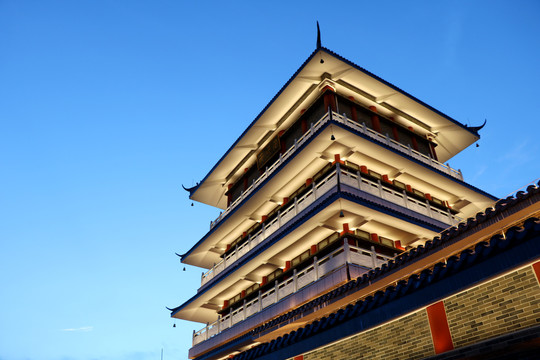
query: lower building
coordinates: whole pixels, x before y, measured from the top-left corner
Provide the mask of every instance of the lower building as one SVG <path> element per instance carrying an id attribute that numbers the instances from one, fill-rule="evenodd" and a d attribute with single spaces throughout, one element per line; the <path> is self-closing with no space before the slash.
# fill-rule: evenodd
<path id="1" fill-rule="evenodd" d="M 239 343 L 246 339 L 257 340 L 259 344 L 236 354 L 233 359 L 442 359 L 539 359 L 540 350 L 540 188 L 532 184 L 527 190 L 497 202 L 495 206 L 444 232 L 424 245 L 402 254 L 381 267 L 371 271 L 268 322 L 231 342 Z"/>

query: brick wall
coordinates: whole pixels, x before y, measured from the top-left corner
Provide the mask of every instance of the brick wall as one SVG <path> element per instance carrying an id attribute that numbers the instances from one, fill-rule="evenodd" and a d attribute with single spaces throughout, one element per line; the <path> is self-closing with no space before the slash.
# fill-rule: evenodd
<path id="1" fill-rule="evenodd" d="M 304 355 L 304 360 L 349 359 L 358 359 L 362 358 L 371 359 L 397 359 L 399 358 L 416 359 L 435 354 L 431 340 L 427 314 L 425 309 L 408 315 L 397 320 L 373 329 L 364 332 L 324 348 L 313 351 Z"/>
<path id="2" fill-rule="evenodd" d="M 501 335 L 540 324 L 540 287 L 531 265 L 527 267 L 512 271 L 500 277 L 483 283 L 458 294 L 446 298 L 443 302 L 454 348 L 458 348 Z M 418 359 L 434 355 L 435 351 L 426 308 L 422 308 L 413 313 L 330 345 L 304 354 L 303 360 L 348 359 Z"/>
<path id="3" fill-rule="evenodd" d="M 484 283 L 479 286 L 453 296 L 444 300 L 450 330 L 455 348 L 475 343 L 481 340 L 540 324 L 540 288 L 531 266 L 524 268 L 509 273 L 497 279 Z"/>

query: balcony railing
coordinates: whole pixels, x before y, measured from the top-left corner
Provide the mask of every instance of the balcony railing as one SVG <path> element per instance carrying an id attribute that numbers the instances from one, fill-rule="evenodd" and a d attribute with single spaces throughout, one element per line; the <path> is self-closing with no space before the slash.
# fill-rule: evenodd
<path id="1" fill-rule="evenodd" d="M 279 159 L 270 166 L 266 168 L 264 172 L 259 178 L 255 179 L 252 183 L 238 198 L 233 201 L 225 211 L 220 214 L 218 218 L 210 223 L 210 230 L 214 227 L 238 205 L 247 197 L 285 161 L 295 153 L 298 148 L 311 138 L 314 133 L 330 120 L 333 120 L 346 126 L 360 132 L 368 137 L 379 141 L 394 149 L 406 154 L 423 163 L 430 166 L 459 180 L 464 180 L 460 170 L 456 170 L 447 165 L 439 162 L 426 155 L 419 152 L 390 138 L 388 134 L 384 135 L 367 127 L 365 124 L 360 124 L 348 118 L 345 114 L 341 115 L 334 112 L 328 112 L 319 120 L 311 125 L 309 129 L 284 153 L 279 155 Z"/>
<path id="2" fill-rule="evenodd" d="M 210 338 L 268 307 L 286 297 L 317 281 L 321 278 L 333 272 L 347 263 L 363 267 L 367 269 L 378 267 L 388 261 L 391 257 L 376 253 L 373 249 L 369 250 L 350 245 L 346 241 L 343 245 L 320 259 L 315 256 L 312 264 L 299 271 L 294 270 L 292 276 L 283 280 L 280 282 L 276 281 L 273 287 L 263 292 L 259 291 L 258 296 L 248 301 L 244 301 L 243 305 L 236 309 L 232 310 L 226 315 L 193 334 L 193 346 Z"/>
<path id="3" fill-rule="evenodd" d="M 448 225 L 459 223 L 462 219 L 454 215 L 448 210 L 444 211 L 430 204 L 427 200 L 421 201 L 412 197 L 404 190 L 400 192 L 362 175 L 360 171 L 354 172 L 345 168 L 341 168 L 338 163 L 328 174 L 320 180 L 312 183 L 311 187 L 304 195 L 289 202 L 283 209 L 278 211 L 277 216 L 266 223 L 262 223 L 261 229 L 254 234 L 250 234 L 247 240 L 225 256 L 222 260 L 201 276 L 201 287 L 208 282 L 288 222 L 303 210 L 338 184 L 338 179 L 343 184 L 383 199 Z"/>

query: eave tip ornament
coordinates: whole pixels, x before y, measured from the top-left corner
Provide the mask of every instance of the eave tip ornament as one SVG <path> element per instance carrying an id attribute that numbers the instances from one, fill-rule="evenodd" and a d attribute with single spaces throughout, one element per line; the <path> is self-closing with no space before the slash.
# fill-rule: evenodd
<path id="1" fill-rule="evenodd" d="M 483 124 L 480 126 L 467 126 L 468 129 L 478 135 L 478 131 L 479 131 L 486 125 L 487 121 L 487 119 L 485 119 Z"/>
<path id="2" fill-rule="evenodd" d="M 317 49 L 320 49 L 322 47 L 321 42 L 321 38 L 319 22 L 317 20 L 317 45 L 316 43 Z"/>
<path id="3" fill-rule="evenodd" d="M 198 184 L 195 186 L 188 188 L 186 188 L 182 183 L 182 188 L 186 191 L 191 195 L 193 191 L 197 188 Z"/>

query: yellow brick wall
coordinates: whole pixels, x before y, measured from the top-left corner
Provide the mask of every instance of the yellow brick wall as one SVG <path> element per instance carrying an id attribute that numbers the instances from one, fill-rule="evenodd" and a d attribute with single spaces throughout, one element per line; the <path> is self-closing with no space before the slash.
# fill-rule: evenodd
<path id="1" fill-rule="evenodd" d="M 444 303 L 454 348 L 458 348 L 500 335 L 540 324 L 540 287 L 531 266 L 510 272 L 499 278 L 485 282 L 476 287 L 445 299 Z M 349 359 L 419 359 L 435 354 L 426 309 L 422 308 L 411 314 L 330 345 L 304 354 L 304 360 Z"/>
<path id="2" fill-rule="evenodd" d="M 395 321 L 362 333 L 324 348 L 313 351 L 304 355 L 304 360 L 365 359 L 416 359 L 425 357 L 434 354 L 426 310 L 422 310 L 408 315 Z"/>
<path id="3" fill-rule="evenodd" d="M 530 266 L 509 273 L 497 279 L 484 283 L 479 286 L 445 299 L 444 303 L 450 330 L 455 348 L 475 343 L 482 340 L 539 324 L 540 320 L 540 287 Z"/>

